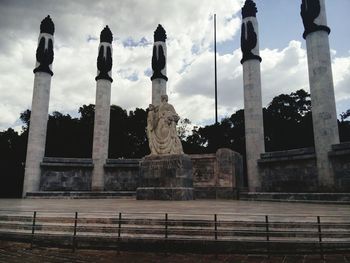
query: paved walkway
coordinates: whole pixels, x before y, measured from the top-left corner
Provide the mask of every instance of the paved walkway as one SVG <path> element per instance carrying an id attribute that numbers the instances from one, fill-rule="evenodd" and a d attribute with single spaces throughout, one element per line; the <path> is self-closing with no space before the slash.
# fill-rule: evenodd
<path id="1" fill-rule="evenodd" d="M 137 213 L 141 212 L 150 213 L 156 212 L 165 213 L 200 214 L 213 214 L 236 213 L 250 215 L 257 214 L 266 215 L 309 215 L 314 216 L 318 215 L 323 216 L 350 216 L 350 206 L 346 205 L 324 204 L 297 203 L 277 202 L 244 201 L 228 200 L 206 200 L 184 201 L 143 201 L 132 199 L 0 199 L 0 210 L 31 211 L 36 211 L 93 212 L 103 211 L 108 212 Z"/>
<path id="2" fill-rule="evenodd" d="M 224 263 L 228 262 L 233 263 L 314 263 L 318 262 L 331 263 L 350 263 L 350 254 L 328 255 L 325 256 L 325 261 L 322 261 L 320 255 L 290 255 L 272 256 L 268 259 L 266 256 L 252 255 L 213 255 L 191 254 L 175 254 L 153 253 L 125 252 L 88 250 L 77 250 L 74 252 L 68 249 L 48 248 L 36 248 L 30 249 L 28 244 L 9 242 L 4 242 L 0 241 L 0 263 L 23 263 L 21 262 L 32 263 L 42 262 L 49 263 L 117 263 L 119 262 L 124 263 L 146 263 L 150 262 L 155 263 L 212 263 L 216 262 Z"/>

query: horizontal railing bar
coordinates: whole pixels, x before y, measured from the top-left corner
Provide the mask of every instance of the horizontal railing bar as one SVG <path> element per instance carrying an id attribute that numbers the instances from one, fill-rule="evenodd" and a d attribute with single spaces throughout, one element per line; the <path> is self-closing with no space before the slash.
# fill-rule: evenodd
<path id="1" fill-rule="evenodd" d="M 312 218 L 316 216 L 314 214 L 310 214 L 304 213 L 306 214 L 297 214 L 299 215 L 291 214 L 282 214 L 284 215 L 276 214 L 269 214 L 269 217 L 287 217 L 289 218 L 308 217 Z M 237 216 L 237 215 L 242 216 L 260 217 L 260 216 L 264 217 L 266 214 L 231 213 L 218 213 L 217 216 L 228 216 L 232 215 Z M 147 214 L 152 215 L 164 215 L 166 212 L 122 212 L 123 215 L 143 215 Z M 213 216 L 213 214 L 205 213 L 196 213 L 188 214 L 177 212 L 168 212 L 168 216 L 169 215 L 198 216 Z M 35 210 L 39 213 L 44 213 L 67 214 L 74 214 L 75 211 L 70 211 L 70 212 L 58 210 Z M 78 210 L 79 214 L 100 214 L 98 215 L 105 214 L 110 214 L 112 217 L 116 213 L 112 211 L 97 211 L 83 212 Z M 325 218 L 345 218 L 350 216 L 350 213 L 347 213 L 343 215 L 333 215 L 319 214 L 320 217 Z M 3 212 L 29 213 L 33 213 L 33 210 L 26 210 L 4 209 L 0 209 L 0 213 Z"/>

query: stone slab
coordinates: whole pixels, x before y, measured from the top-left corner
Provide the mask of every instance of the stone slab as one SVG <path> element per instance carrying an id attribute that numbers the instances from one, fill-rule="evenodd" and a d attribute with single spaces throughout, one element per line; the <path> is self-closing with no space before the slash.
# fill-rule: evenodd
<path id="1" fill-rule="evenodd" d="M 136 193 L 137 200 L 165 200 L 182 201 L 193 200 L 194 198 L 193 188 L 177 187 L 165 188 L 167 187 L 138 187 Z"/>
<path id="2" fill-rule="evenodd" d="M 194 189 L 194 193 L 195 199 L 238 199 L 238 190 L 230 187 L 195 187 Z"/>

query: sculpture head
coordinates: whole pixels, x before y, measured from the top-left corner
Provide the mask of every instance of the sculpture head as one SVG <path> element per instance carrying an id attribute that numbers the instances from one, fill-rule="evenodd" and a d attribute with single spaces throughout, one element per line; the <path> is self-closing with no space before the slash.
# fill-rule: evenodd
<path id="1" fill-rule="evenodd" d="M 168 102 L 168 95 L 162 95 L 161 98 L 161 102 Z"/>

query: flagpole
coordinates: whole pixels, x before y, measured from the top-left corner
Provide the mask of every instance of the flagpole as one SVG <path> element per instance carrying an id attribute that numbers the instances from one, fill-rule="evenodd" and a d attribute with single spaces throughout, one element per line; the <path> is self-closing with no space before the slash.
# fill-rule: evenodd
<path id="1" fill-rule="evenodd" d="M 214 58 L 215 76 L 215 124 L 219 123 L 218 122 L 217 104 L 217 58 L 216 41 L 216 14 L 214 14 Z"/>

